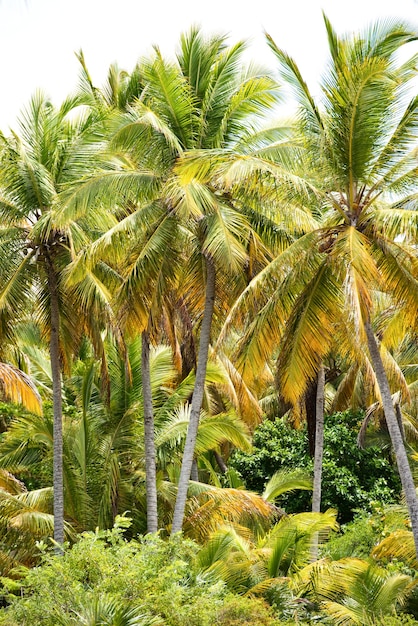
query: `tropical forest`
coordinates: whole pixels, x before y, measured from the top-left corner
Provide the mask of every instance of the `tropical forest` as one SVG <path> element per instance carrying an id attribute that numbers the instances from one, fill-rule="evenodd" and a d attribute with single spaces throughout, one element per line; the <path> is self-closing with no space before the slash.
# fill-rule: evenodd
<path id="1" fill-rule="evenodd" d="M 0 134 L 0 626 L 171 626 L 418 625 L 418 118 L 416 28 L 403 20 L 378 20 L 360 32 L 338 33 L 324 14 L 329 54 L 317 90 L 311 90 L 293 58 L 266 32 L 264 38 L 272 66 L 263 68 L 248 59 L 247 44 L 194 26 L 182 34 L 171 58 L 156 46 L 130 70 L 111 64 L 104 84 L 97 84 L 82 50 L 77 53 L 80 80 L 58 107 L 39 89 L 22 109 L 14 130 Z"/>

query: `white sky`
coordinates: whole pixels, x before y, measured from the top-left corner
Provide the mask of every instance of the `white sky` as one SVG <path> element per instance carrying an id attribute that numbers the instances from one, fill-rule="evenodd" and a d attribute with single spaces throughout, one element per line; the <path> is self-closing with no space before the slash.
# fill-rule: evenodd
<path id="1" fill-rule="evenodd" d="M 16 126 L 16 117 L 36 88 L 43 88 L 57 105 L 77 85 L 78 63 L 73 52 L 82 48 L 94 82 L 99 86 L 104 82 L 108 67 L 114 61 L 129 71 L 140 56 L 149 52 L 153 44 L 158 44 L 164 53 L 173 55 L 180 34 L 192 24 L 199 24 L 208 32 L 229 32 L 231 44 L 243 38 L 251 40 L 250 52 L 253 59 L 274 69 L 275 62 L 264 41 L 263 30 L 268 31 L 279 46 L 285 49 L 296 59 L 303 74 L 313 88 L 324 66 L 327 47 L 321 11 L 323 9 L 338 32 L 343 32 L 360 29 L 376 18 L 387 16 L 396 16 L 407 20 L 418 27 L 418 0 L 306 0 L 0 0 L 0 83 L 2 87 L 0 101 L 0 127 L 3 131 Z"/>

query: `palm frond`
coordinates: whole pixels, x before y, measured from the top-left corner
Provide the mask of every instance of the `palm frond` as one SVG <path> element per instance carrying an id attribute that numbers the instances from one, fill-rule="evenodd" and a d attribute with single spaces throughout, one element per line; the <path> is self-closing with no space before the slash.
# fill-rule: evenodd
<path id="1" fill-rule="evenodd" d="M 372 555 L 374 558 L 381 559 L 398 559 L 413 567 L 417 567 L 417 561 L 414 544 L 413 536 L 410 530 L 396 530 L 381 541 L 378 545 L 373 548 Z"/>
<path id="2" fill-rule="evenodd" d="M 300 114 L 306 116 L 306 120 L 311 128 L 320 130 L 322 126 L 322 122 L 321 117 L 314 100 L 310 93 L 307 84 L 303 79 L 299 69 L 293 59 L 284 51 L 277 46 L 271 36 L 267 33 L 265 33 L 267 40 L 269 46 L 280 63 L 283 77 L 290 85 L 294 91 L 301 109 Z"/>
<path id="3" fill-rule="evenodd" d="M 307 490 L 312 490 L 312 478 L 301 470 L 280 470 L 274 474 L 266 484 L 262 495 L 265 500 L 272 502 L 277 498 L 284 493 L 288 493 L 298 489 Z"/>
<path id="4" fill-rule="evenodd" d="M 266 527 L 277 514 L 277 510 L 258 495 L 244 490 L 227 488 L 221 489 L 200 483 L 190 483 L 184 531 L 191 536 L 201 541 L 226 523 L 233 523 L 248 529 L 248 527 Z"/>
<path id="5" fill-rule="evenodd" d="M 198 455 L 210 450 L 217 449 L 220 444 L 227 441 L 241 449 L 249 450 L 251 447 L 247 428 L 243 422 L 231 413 L 227 414 L 220 414 L 212 416 L 207 416 L 203 412 L 199 425 L 196 443 L 196 454 Z M 176 409 L 171 419 L 165 423 L 163 429 L 156 435 L 156 448 L 162 448 L 168 446 L 175 449 L 179 444 L 185 440 L 191 409 L 189 404 Z"/>
<path id="6" fill-rule="evenodd" d="M 29 411 L 39 415 L 42 415 L 42 401 L 34 383 L 29 376 L 14 366 L 4 363 L 0 363 L 0 383 L 4 393 L 8 399 L 15 403 L 21 404 Z"/>
<path id="7" fill-rule="evenodd" d="M 314 379 L 318 370 L 320 362 L 328 352 L 332 342 L 338 317 L 338 307 L 342 297 L 340 284 L 331 271 L 327 263 L 323 264 L 313 279 L 304 289 L 296 301 L 291 315 L 288 321 L 282 348 L 278 360 L 278 381 L 285 398 L 295 404 L 305 391 L 308 381 Z"/>

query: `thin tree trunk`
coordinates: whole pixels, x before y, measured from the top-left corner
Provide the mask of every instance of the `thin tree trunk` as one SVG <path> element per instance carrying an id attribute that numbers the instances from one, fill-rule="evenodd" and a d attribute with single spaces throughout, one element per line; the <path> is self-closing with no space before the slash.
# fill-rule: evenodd
<path id="1" fill-rule="evenodd" d="M 398 400 L 395 405 L 395 410 L 398 423 L 402 438 L 402 439 L 405 444 L 405 433 L 401 410 L 400 405 L 400 401 Z"/>
<path id="2" fill-rule="evenodd" d="M 225 462 L 220 453 L 218 453 L 215 449 L 214 454 L 215 458 L 219 468 L 222 473 L 222 474 L 226 474 L 228 470 L 228 468 Z"/>
<path id="3" fill-rule="evenodd" d="M 395 455 L 402 485 L 406 500 L 409 513 L 417 558 L 418 558 L 418 501 L 415 486 L 406 452 L 394 407 L 388 381 L 379 350 L 378 345 L 371 326 L 370 321 L 366 321 L 365 327 L 370 355 L 380 392 L 386 421 Z"/>
<path id="4" fill-rule="evenodd" d="M 141 355 L 142 377 L 144 416 L 144 434 L 145 456 L 146 486 L 147 518 L 147 532 L 154 533 L 158 531 L 158 518 L 157 495 L 156 472 L 156 463 L 155 442 L 154 423 L 150 371 L 150 346 L 148 333 L 145 330 L 142 334 L 142 351 Z"/>
<path id="5" fill-rule="evenodd" d="M 320 512 L 321 504 L 321 491 L 322 467 L 324 444 L 324 403 L 325 377 L 324 368 L 321 364 L 318 374 L 318 378 L 316 400 L 316 418 L 315 441 L 314 466 L 313 491 L 312 502 L 312 512 Z"/>
<path id="6" fill-rule="evenodd" d="M 212 260 L 208 255 L 206 258 L 206 291 L 204 312 L 200 334 L 199 349 L 195 383 L 192 399 L 189 425 L 184 450 L 172 525 L 171 535 L 182 530 L 183 521 L 189 483 L 195 448 L 201 408 L 203 399 L 209 347 L 211 326 L 215 299 L 215 268 Z"/>
<path id="7" fill-rule="evenodd" d="M 325 373 L 323 364 L 321 364 L 318 374 L 316 398 L 316 415 L 314 465 L 313 489 L 312 502 L 312 512 L 320 512 L 321 508 L 322 463 L 323 463 L 324 437 L 324 406 L 325 384 Z M 316 532 L 314 539 L 311 553 L 312 561 L 318 560 L 318 544 L 319 538 Z"/>
<path id="8" fill-rule="evenodd" d="M 198 482 L 199 481 L 198 466 L 196 458 L 194 458 L 192 463 L 191 474 L 190 476 L 192 481 Z"/>
<path id="9" fill-rule="evenodd" d="M 316 419 L 317 386 L 318 382 L 317 379 L 310 382 L 308 385 L 303 401 L 305 409 L 307 426 L 308 439 L 309 455 L 313 458 L 315 454 L 315 441 Z"/>
<path id="10" fill-rule="evenodd" d="M 64 542 L 64 504 L 63 481 L 63 445 L 62 422 L 62 400 L 61 373 L 59 349 L 59 325 L 60 321 L 58 283 L 56 274 L 50 256 L 46 254 L 48 277 L 48 285 L 50 297 L 51 320 L 50 335 L 50 354 L 52 378 L 53 398 L 53 502 L 54 524 L 54 540 L 61 546 Z M 61 548 L 56 548 L 56 553 L 62 553 Z"/>

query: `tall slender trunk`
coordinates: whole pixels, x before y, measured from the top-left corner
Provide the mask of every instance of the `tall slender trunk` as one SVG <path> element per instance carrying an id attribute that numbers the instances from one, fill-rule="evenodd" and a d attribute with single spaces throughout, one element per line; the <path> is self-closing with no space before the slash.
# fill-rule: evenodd
<path id="1" fill-rule="evenodd" d="M 324 366 L 321 364 L 318 374 L 318 378 L 316 400 L 316 417 L 315 440 L 314 465 L 313 491 L 312 502 L 312 512 L 320 512 L 321 504 L 321 491 L 322 467 L 324 444 L 324 405 L 325 377 Z"/>
<path id="2" fill-rule="evenodd" d="M 60 322 L 58 282 L 56 273 L 50 255 L 46 253 L 48 284 L 50 299 L 51 326 L 50 331 L 50 354 L 52 378 L 53 398 L 53 500 L 54 526 L 54 540 L 61 546 L 64 541 L 64 504 L 63 481 L 63 445 L 62 422 L 62 397 L 61 374 L 59 347 L 59 326 Z M 61 549 L 57 547 L 56 552 L 61 553 Z"/>
<path id="3" fill-rule="evenodd" d="M 155 447 L 154 418 L 152 400 L 150 369 L 150 346 L 148 333 L 145 330 L 142 334 L 142 351 L 141 356 L 142 378 L 144 417 L 144 434 L 145 456 L 147 519 L 147 532 L 153 533 L 158 531 L 157 485 L 156 482 L 156 458 Z"/>
<path id="4" fill-rule="evenodd" d="M 215 268 L 212 259 L 207 255 L 206 260 L 206 291 L 204 312 L 200 334 L 198 358 L 195 383 L 192 399 L 189 425 L 184 450 L 172 525 L 171 535 L 182 530 L 183 521 L 189 483 L 193 461 L 201 408 L 203 399 L 209 347 L 211 326 L 215 299 Z"/>
<path id="5" fill-rule="evenodd" d="M 198 459 L 194 458 L 192 464 L 190 477 L 192 481 L 198 482 L 199 478 L 198 469 L 198 465 L 197 460 Z"/>
<path id="6" fill-rule="evenodd" d="M 309 383 L 303 400 L 306 416 L 308 440 L 309 454 L 313 458 L 315 454 L 315 441 L 316 419 L 317 386 L 318 383 L 317 378 Z"/>
<path id="7" fill-rule="evenodd" d="M 313 491 L 312 500 L 312 512 L 320 512 L 321 508 L 322 465 L 323 461 L 324 439 L 324 406 L 325 384 L 325 373 L 323 364 L 321 364 L 318 374 L 316 398 L 316 410 L 315 415 L 316 419 L 315 436 L 314 463 Z M 318 559 L 318 544 L 319 538 L 317 532 L 314 537 L 311 554 L 312 562 Z"/>
<path id="8" fill-rule="evenodd" d="M 379 387 L 386 421 L 396 459 L 402 485 L 409 513 L 417 558 L 418 558 L 418 502 L 417 495 L 409 463 L 394 407 L 388 381 L 379 350 L 378 345 L 369 320 L 365 325 L 369 351 L 373 367 Z"/>

